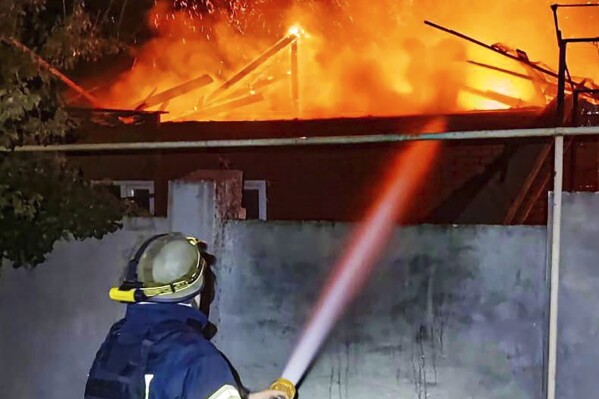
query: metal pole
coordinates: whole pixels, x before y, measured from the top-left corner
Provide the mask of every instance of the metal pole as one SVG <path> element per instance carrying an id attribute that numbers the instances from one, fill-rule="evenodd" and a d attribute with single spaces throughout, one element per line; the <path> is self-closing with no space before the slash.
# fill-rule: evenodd
<path id="1" fill-rule="evenodd" d="M 557 100 L 556 119 L 555 126 L 563 126 L 565 115 L 565 95 L 566 73 L 567 47 L 567 43 L 560 40 L 559 43 L 559 66 L 558 77 Z"/>
<path id="2" fill-rule="evenodd" d="M 293 114 L 295 118 L 299 118 L 299 77 L 298 54 L 298 40 L 294 40 L 291 45 L 291 90 L 292 104 Z"/>
<path id="3" fill-rule="evenodd" d="M 505 138 L 545 137 L 581 135 L 599 135 L 599 127 L 577 127 L 501 130 L 467 131 L 458 132 L 411 134 L 387 134 L 352 136 L 333 136 L 251 139 L 217 140 L 150 142 L 94 143 L 83 144 L 33 145 L 26 145 L 13 148 L 17 152 L 88 152 L 111 151 L 153 150 L 208 148 L 276 147 L 287 146 L 332 145 L 347 145 L 406 142 L 411 141 L 446 140 L 500 139 Z M 0 146 L 0 152 L 12 152 L 13 150 Z"/>
<path id="4" fill-rule="evenodd" d="M 552 214 L 552 236 L 550 274 L 551 274 L 550 287 L 549 329 L 549 343 L 547 377 L 547 399 L 556 399 L 557 358 L 558 330 L 558 316 L 560 270 L 561 228 L 562 198 L 563 174 L 563 160 L 564 140 L 564 136 L 555 136 L 555 152 L 553 205 Z"/>

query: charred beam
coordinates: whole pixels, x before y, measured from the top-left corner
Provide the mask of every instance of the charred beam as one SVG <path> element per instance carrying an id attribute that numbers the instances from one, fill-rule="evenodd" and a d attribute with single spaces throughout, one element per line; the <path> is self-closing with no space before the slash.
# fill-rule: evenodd
<path id="1" fill-rule="evenodd" d="M 156 94 L 152 94 L 134 109 L 139 110 L 146 109 L 166 102 L 195 90 L 206 86 L 210 84 L 215 80 L 209 75 L 205 74 L 201 76 L 172 88 Z"/>
<path id="2" fill-rule="evenodd" d="M 515 152 L 515 147 L 508 144 L 498 156 L 487 165 L 484 168 L 481 172 L 471 177 L 455 190 L 434 209 L 428 215 L 426 219 L 436 220 L 441 223 L 455 223 L 459 221 L 459 218 L 471 203 L 479 192 L 485 188 L 489 183 L 513 157 Z"/>
<path id="3" fill-rule="evenodd" d="M 550 178 L 552 174 L 550 162 L 550 156 L 554 146 L 553 140 L 546 143 L 539 154 L 517 196 L 511 205 L 503 221 L 503 225 L 517 224 L 521 224 L 525 223 L 541 195 L 547 188 Z M 565 142 L 565 146 L 564 150 L 567 151 L 571 146 L 573 141 L 573 137 L 568 137 Z"/>
<path id="4" fill-rule="evenodd" d="M 528 75 L 520 73 L 506 69 L 483 63 L 471 60 L 467 60 L 467 63 L 487 69 L 506 74 L 522 79 L 526 80 L 531 81 L 534 79 Z"/>
<path id="5" fill-rule="evenodd" d="M 140 106 L 144 104 L 147 99 L 151 97 L 156 93 L 157 89 L 157 87 L 154 87 L 150 92 L 145 98 L 143 102 L 140 105 Z M 136 109 L 137 111 L 137 108 Z"/>
<path id="6" fill-rule="evenodd" d="M 257 103 L 265 99 L 261 94 L 251 94 L 240 98 L 203 108 L 198 111 L 178 119 L 175 121 L 193 120 L 200 119 L 230 111 Z"/>
<path id="7" fill-rule="evenodd" d="M 290 34 L 277 42 L 269 49 L 234 75 L 213 92 L 208 95 L 205 102 L 210 102 L 217 98 L 221 94 L 236 84 L 258 68 L 263 64 L 282 50 L 290 44 L 297 40 L 298 36 L 294 34 Z"/>
<path id="8" fill-rule="evenodd" d="M 66 104 L 70 104 L 74 103 L 83 97 L 82 95 L 76 92 L 72 94 L 66 94 L 63 98 Z M 85 90 L 89 93 L 93 95 L 93 93 L 100 90 L 102 88 L 99 86 L 95 86 L 90 89 Z"/>
<path id="9" fill-rule="evenodd" d="M 278 76 L 270 76 L 259 80 L 254 82 L 246 87 L 241 87 L 232 91 L 221 97 L 223 101 L 227 100 L 231 100 L 245 95 L 252 94 L 252 93 L 268 87 L 275 83 L 280 82 L 283 78 L 287 78 L 287 75 L 282 75 Z"/>
<path id="10" fill-rule="evenodd" d="M 538 183 L 536 187 L 533 186 L 534 190 L 531 197 L 525 207 L 522 214 L 518 220 L 518 224 L 524 224 L 530 215 L 534 207 L 537 203 L 542 193 L 546 191 L 549 184 L 551 178 L 554 172 L 551 168 L 551 163 L 549 159 L 545 161 L 550 165 L 547 165 L 547 173 L 544 173 L 541 179 Z M 564 147 L 564 152 L 568 151 L 573 141 L 573 137 L 567 137 Z M 554 142 L 548 145 L 550 149 L 554 148 Z"/>
<path id="11" fill-rule="evenodd" d="M 160 123 L 160 117 L 163 112 L 147 111 L 140 111 L 117 109 L 93 108 L 69 107 L 67 109 L 70 115 L 84 124 L 89 123 L 105 126 L 120 126 L 124 124 L 131 124 L 135 125 L 144 124 L 158 126 Z"/>
<path id="12" fill-rule="evenodd" d="M 544 89 L 549 84 L 539 72 L 525 65 L 522 66 L 527 70 L 528 74 L 524 74 L 520 73 L 514 71 L 475 61 L 469 60 L 467 62 L 472 65 L 480 67 L 494 71 L 525 80 L 530 81 L 533 85 L 535 89 L 536 96 L 535 100 L 540 104 L 546 104 Z"/>
<path id="13" fill-rule="evenodd" d="M 552 142 L 546 144 L 537 158 L 531 170 L 517 196 L 511 205 L 504 219 L 503 225 L 509 225 L 513 223 L 520 209 L 533 185 L 534 182 L 546 161 L 552 149 Z"/>
<path id="14" fill-rule="evenodd" d="M 522 106 L 525 102 L 521 99 L 509 96 L 504 94 L 489 90 L 486 91 L 467 86 L 462 87 L 462 89 L 467 92 L 476 95 L 504 104 L 512 108 L 518 108 Z"/>
<path id="15" fill-rule="evenodd" d="M 547 77 L 540 72 L 531 67 L 530 65 L 525 63 L 526 64 L 521 64 L 531 78 L 533 86 L 534 87 L 537 99 L 543 104 L 546 104 L 546 93 L 548 88 L 552 88 L 554 86 L 552 82 L 549 82 Z M 528 55 L 523 51 L 519 50 L 518 53 L 520 57 L 525 59 L 529 62 Z M 582 82 L 583 86 L 586 83 Z"/>
<path id="16" fill-rule="evenodd" d="M 425 24 L 429 26 L 447 33 L 482 47 L 518 62 L 526 65 L 544 74 L 557 79 L 559 75 L 551 70 L 544 68 L 528 60 L 520 58 L 498 48 L 461 33 L 434 23 L 430 21 L 424 21 Z M 585 88 L 584 83 L 573 82 L 573 86 L 581 88 Z"/>
<path id="17" fill-rule="evenodd" d="M 299 118 L 299 77 L 298 54 L 298 44 L 297 39 L 291 43 L 291 96 L 293 113 L 294 117 Z"/>
<path id="18" fill-rule="evenodd" d="M 40 66 L 45 69 L 64 83 L 73 90 L 88 100 L 94 107 L 99 107 L 100 103 L 98 99 L 68 77 L 52 65 L 29 48 L 16 39 L 12 38 L 7 39 L 3 38 L 2 40 L 27 54 Z"/>

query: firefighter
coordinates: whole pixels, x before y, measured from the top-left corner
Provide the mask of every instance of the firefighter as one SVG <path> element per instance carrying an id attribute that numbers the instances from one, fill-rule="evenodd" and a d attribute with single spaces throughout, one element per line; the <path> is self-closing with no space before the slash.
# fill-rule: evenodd
<path id="1" fill-rule="evenodd" d="M 208 323 L 207 317 L 195 305 L 203 285 L 209 257 L 202 242 L 178 233 L 157 235 L 144 242 L 129 262 L 121 285 L 110 290 L 110 299 L 128 304 L 125 317 L 112 326 L 105 341 L 100 347 L 90 371 L 85 390 L 85 399 L 236 399 L 244 397 L 251 399 L 263 399 L 274 398 L 291 399 L 296 394 L 293 385 L 284 380 L 278 380 L 276 385 L 281 391 L 270 390 L 246 395 L 225 358 L 205 337 L 202 332 Z"/>

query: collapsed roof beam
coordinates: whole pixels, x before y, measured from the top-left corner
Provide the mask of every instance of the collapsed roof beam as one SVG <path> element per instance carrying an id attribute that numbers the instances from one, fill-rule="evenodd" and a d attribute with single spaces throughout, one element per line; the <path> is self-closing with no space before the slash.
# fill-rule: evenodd
<path id="1" fill-rule="evenodd" d="M 467 63 L 487 69 L 506 74 L 519 78 L 530 81 L 534 80 L 528 75 L 520 73 L 506 69 L 483 63 L 471 60 L 467 60 Z"/>
<path id="2" fill-rule="evenodd" d="M 462 89 L 466 92 L 494 101 L 499 102 L 512 108 L 519 108 L 526 104 L 526 102 L 519 98 L 514 97 L 490 90 L 482 90 L 478 89 L 468 86 L 463 86 Z"/>
<path id="3" fill-rule="evenodd" d="M 266 89 L 273 84 L 279 82 L 284 79 L 288 77 L 288 75 L 279 75 L 275 76 L 270 76 L 266 78 L 256 81 L 245 87 L 241 87 L 237 89 L 233 90 L 229 93 L 221 97 L 223 101 L 227 100 L 231 100 L 248 94 L 252 94 L 262 89 Z"/>
<path id="4" fill-rule="evenodd" d="M 175 120 L 178 121 L 195 120 L 199 118 L 204 118 L 230 111 L 257 103 L 264 100 L 264 97 L 260 94 L 254 93 L 239 98 L 209 106 Z"/>
<path id="5" fill-rule="evenodd" d="M 286 47 L 297 40 L 298 36 L 295 34 L 290 34 L 281 39 L 265 52 L 226 81 L 217 89 L 206 97 L 206 103 L 213 101 L 220 95 L 239 82 L 285 48 Z"/>
<path id="6" fill-rule="evenodd" d="M 12 38 L 1 38 L 1 40 L 29 55 L 33 60 L 33 61 L 46 70 L 80 95 L 87 99 L 94 107 L 100 107 L 100 101 L 86 90 L 68 77 L 28 47 L 16 39 Z"/>
<path id="7" fill-rule="evenodd" d="M 215 80 L 209 75 L 205 74 L 203 75 L 184 83 L 164 91 L 157 94 L 152 94 L 136 107 L 135 110 L 144 110 L 160 104 L 165 103 L 175 98 L 183 95 L 195 90 L 206 86 L 210 84 Z"/>
<path id="8" fill-rule="evenodd" d="M 551 70 L 544 68 L 526 59 L 520 58 L 502 50 L 461 33 L 444 27 L 430 21 L 424 21 L 425 24 L 429 26 L 447 33 L 487 49 L 530 67 L 544 74 L 557 79 L 559 75 Z M 585 83 L 573 82 L 574 87 L 585 88 Z"/>

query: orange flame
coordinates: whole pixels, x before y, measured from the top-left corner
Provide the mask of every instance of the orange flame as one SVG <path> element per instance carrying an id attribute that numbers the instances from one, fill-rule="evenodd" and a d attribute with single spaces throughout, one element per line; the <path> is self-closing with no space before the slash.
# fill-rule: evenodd
<path id="1" fill-rule="evenodd" d="M 554 29 L 549 6 L 553 0 L 509 0 L 490 3 L 465 0 L 423 2 L 382 0 L 375 4 L 370 0 L 343 0 L 343 7 L 334 7 L 328 2 L 305 1 L 289 7 L 283 0 L 270 0 L 273 12 L 287 28 L 278 34 L 254 33 L 224 19 L 211 16 L 202 20 L 181 11 L 174 12 L 167 1 L 158 1 L 148 16 L 148 23 L 155 33 L 155 38 L 134 50 L 136 61 L 131 69 L 122 75 L 103 98 L 104 106 L 134 108 L 152 94 L 164 91 L 205 74 L 211 75 L 216 82 L 151 108 L 168 110 L 167 119 L 175 120 L 205 109 L 219 110 L 217 114 L 199 113 L 191 118 L 226 120 L 281 119 L 294 117 L 291 95 L 291 46 L 286 47 L 230 88 L 218 99 L 209 98 L 209 94 L 285 35 L 298 36 L 298 57 L 300 118 L 458 112 L 467 110 L 508 108 L 512 105 L 476 94 L 466 88 L 493 92 L 520 100 L 523 105 L 545 103 L 530 81 L 467 64 L 466 60 L 471 59 L 526 74 L 521 65 L 491 52 L 457 40 L 422 25 L 422 19 L 427 18 L 474 36 L 487 43 L 502 43 L 527 50 L 531 59 L 543 60 L 553 66 L 557 58 Z M 595 79 L 599 77 L 597 49 L 588 46 L 570 56 L 569 62 L 573 73 Z M 565 18 L 565 28 L 589 21 L 589 13 L 599 13 L 599 8 Z M 249 6 L 236 8 L 234 13 L 248 13 L 247 25 L 266 23 L 248 11 Z M 243 100 L 257 93 L 256 101 Z M 244 106 L 227 106 L 227 102 Z"/>

